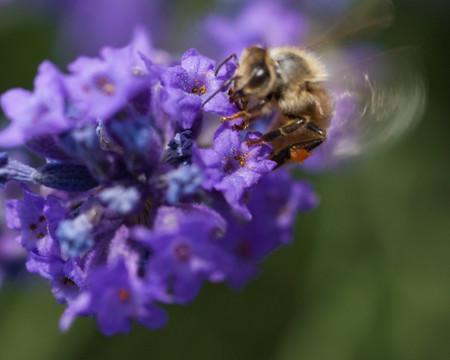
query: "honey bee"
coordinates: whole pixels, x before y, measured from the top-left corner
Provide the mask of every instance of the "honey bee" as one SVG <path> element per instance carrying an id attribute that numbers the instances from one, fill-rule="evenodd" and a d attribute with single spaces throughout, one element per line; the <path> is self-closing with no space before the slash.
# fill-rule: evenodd
<path id="1" fill-rule="evenodd" d="M 331 74 L 316 54 L 306 48 L 290 47 L 269 47 L 251 46 L 243 51 L 239 61 L 236 55 L 232 54 L 219 65 L 216 72 L 227 62 L 234 58 L 237 68 L 232 78 L 206 100 L 204 104 L 229 85 L 229 100 L 236 105 L 238 112 L 230 116 L 221 118 L 222 123 L 241 119 L 241 125 L 234 125 L 234 129 L 243 130 L 257 120 L 272 115 L 272 121 L 266 132 L 257 140 L 247 141 L 248 145 L 256 145 L 263 142 L 270 143 L 273 148 L 270 159 L 276 162 L 278 167 L 294 160 L 301 163 L 328 138 L 327 142 L 319 148 L 322 162 L 331 162 L 357 156 L 395 138 L 414 123 L 422 113 L 425 95 L 423 81 L 412 60 L 417 57 L 414 48 L 406 47 L 378 54 Z M 393 20 L 389 1 L 383 15 L 359 29 L 380 28 Z M 340 36 L 352 33 L 346 25 L 338 24 Z"/>
<path id="2" fill-rule="evenodd" d="M 268 131 L 257 140 L 248 141 L 249 145 L 264 142 L 271 142 L 273 149 L 270 158 L 280 166 L 291 160 L 301 162 L 307 158 L 310 152 L 322 143 L 326 139 L 334 109 L 332 97 L 324 85 L 327 75 L 326 70 L 315 55 L 299 48 L 291 47 L 278 47 L 266 49 L 258 46 L 252 46 L 243 51 L 240 63 L 232 79 L 230 93 L 230 101 L 235 103 L 240 111 L 230 117 L 222 117 L 221 122 L 231 121 L 238 118 L 242 119 L 242 124 L 234 127 L 240 130 L 247 128 L 252 122 L 272 113 L 275 109 L 277 113 Z"/>

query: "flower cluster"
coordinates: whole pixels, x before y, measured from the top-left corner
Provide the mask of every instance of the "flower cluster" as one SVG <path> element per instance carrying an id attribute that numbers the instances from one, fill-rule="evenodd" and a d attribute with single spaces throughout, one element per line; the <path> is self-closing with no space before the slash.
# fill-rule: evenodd
<path id="1" fill-rule="evenodd" d="M 194 299 L 205 282 L 226 282 L 237 289 L 258 274 L 261 261 L 276 248 L 290 242 L 296 213 L 313 209 L 318 202 L 313 190 L 305 181 L 292 181 L 286 168 L 272 171 L 276 164 L 267 158 L 272 148 L 267 144 L 250 145 L 245 141 L 257 138 L 260 134 L 252 132 L 241 133 L 226 123 L 217 126 L 215 133 L 208 134 L 202 123 L 205 112 L 228 116 L 238 111 L 229 101 L 225 91 L 220 92 L 202 107 L 203 102 L 233 75 L 236 66 L 229 62 L 215 75 L 216 63 L 193 49 L 186 51 L 177 65 L 159 64 L 145 32 L 137 29 L 131 44 L 123 48 L 102 48 L 99 58 L 80 57 L 68 66 L 69 73 L 64 73 L 48 61 L 40 64 L 33 91 L 13 89 L 1 95 L 0 103 L 11 124 L 0 132 L 0 144 L 4 147 L 25 146 L 47 160 L 45 165 L 35 168 L 13 159 L 6 152 L 0 153 L 0 187 L 13 180 L 22 183 L 23 200 L 11 199 L 6 202 L 6 220 L 8 228 L 20 235 L 16 239 L 27 252 L 26 269 L 50 281 L 53 294 L 59 303 L 68 304 L 60 322 L 61 329 L 66 330 L 77 316 L 95 317 L 102 332 L 107 335 L 130 331 L 132 319 L 153 330 L 167 324 L 167 315 L 161 304 L 185 304 Z"/>

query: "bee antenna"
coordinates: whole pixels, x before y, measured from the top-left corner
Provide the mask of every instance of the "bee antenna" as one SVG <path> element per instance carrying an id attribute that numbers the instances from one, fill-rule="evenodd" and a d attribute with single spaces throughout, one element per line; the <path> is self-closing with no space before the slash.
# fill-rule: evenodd
<path id="1" fill-rule="evenodd" d="M 207 102 L 208 102 L 214 97 L 221 91 L 229 85 L 230 83 L 238 78 L 238 76 L 234 76 L 226 81 L 215 91 L 203 102 L 201 107 L 203 108 Z"/>
<path id="2" fill-rule="evenodd" d="M 235 53 L 234 53 L 229 56 L 223 61 L 219 65 L 216 69 L 214 74 L 217 78 L 217 75 L 221 67 L 233 57 L 236 64 L 236 66 L 239 66 L 239 63 L 237 57 Z"/>

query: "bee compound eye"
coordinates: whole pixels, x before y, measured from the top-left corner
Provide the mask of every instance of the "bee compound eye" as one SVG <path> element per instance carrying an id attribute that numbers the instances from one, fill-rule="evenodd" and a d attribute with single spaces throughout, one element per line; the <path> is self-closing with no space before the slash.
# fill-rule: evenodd
<path id="1" fill-rule="evenodd" d="M 264 66 L 260 65 L 254 68 L 253 75 L 250 81 L 249 80 L 248 86 L 252 88 L 262 87 L 268 80 L 269 75 L 268 72 L 267 68 Z"/>
<path id="2" fill-rule="evenodd" d="M 259 68 L 256 70 L 255 77 L 261 77 L 265 75 L 265 70 L 263 68 Z"/>

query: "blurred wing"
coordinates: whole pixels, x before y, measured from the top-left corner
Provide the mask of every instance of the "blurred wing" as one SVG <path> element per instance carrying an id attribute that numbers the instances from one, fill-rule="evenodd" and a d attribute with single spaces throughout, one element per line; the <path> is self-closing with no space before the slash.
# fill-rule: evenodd
<path id="1" fill-rule="evenodd" d="M 314 168 L 333 167 L 346 161 L 374 151 L 385 148 L 414 125 L 421 116 L 424 108 L 425 100 L 425 86 L 418 62 L 419 54 L 417 49 L 410 47 L 397 49 L 378 54 L 337 73 L 332 78 L 329 86 L 335 101 L 335 110 L 326 140 L 314 153 L 314 157 L 305 162 L 306 167 Z"/>
<path id="2" fill-rule="evenodd" d="M 354 37 L 363 38 L 378 34 L 393 23 L 394 19 L 394 6 L 390 0 L 365 0 L 360 1 L 344 14 L 341 18 L 337 20 L 325 31 L 321 31 L 321 36 L 308 43 L 305 48 L 315 52 L 331 44 L 335 44 L 340 41 L 349 40 Z M 312 33 L 316 33 L 313 29 Z"/>

